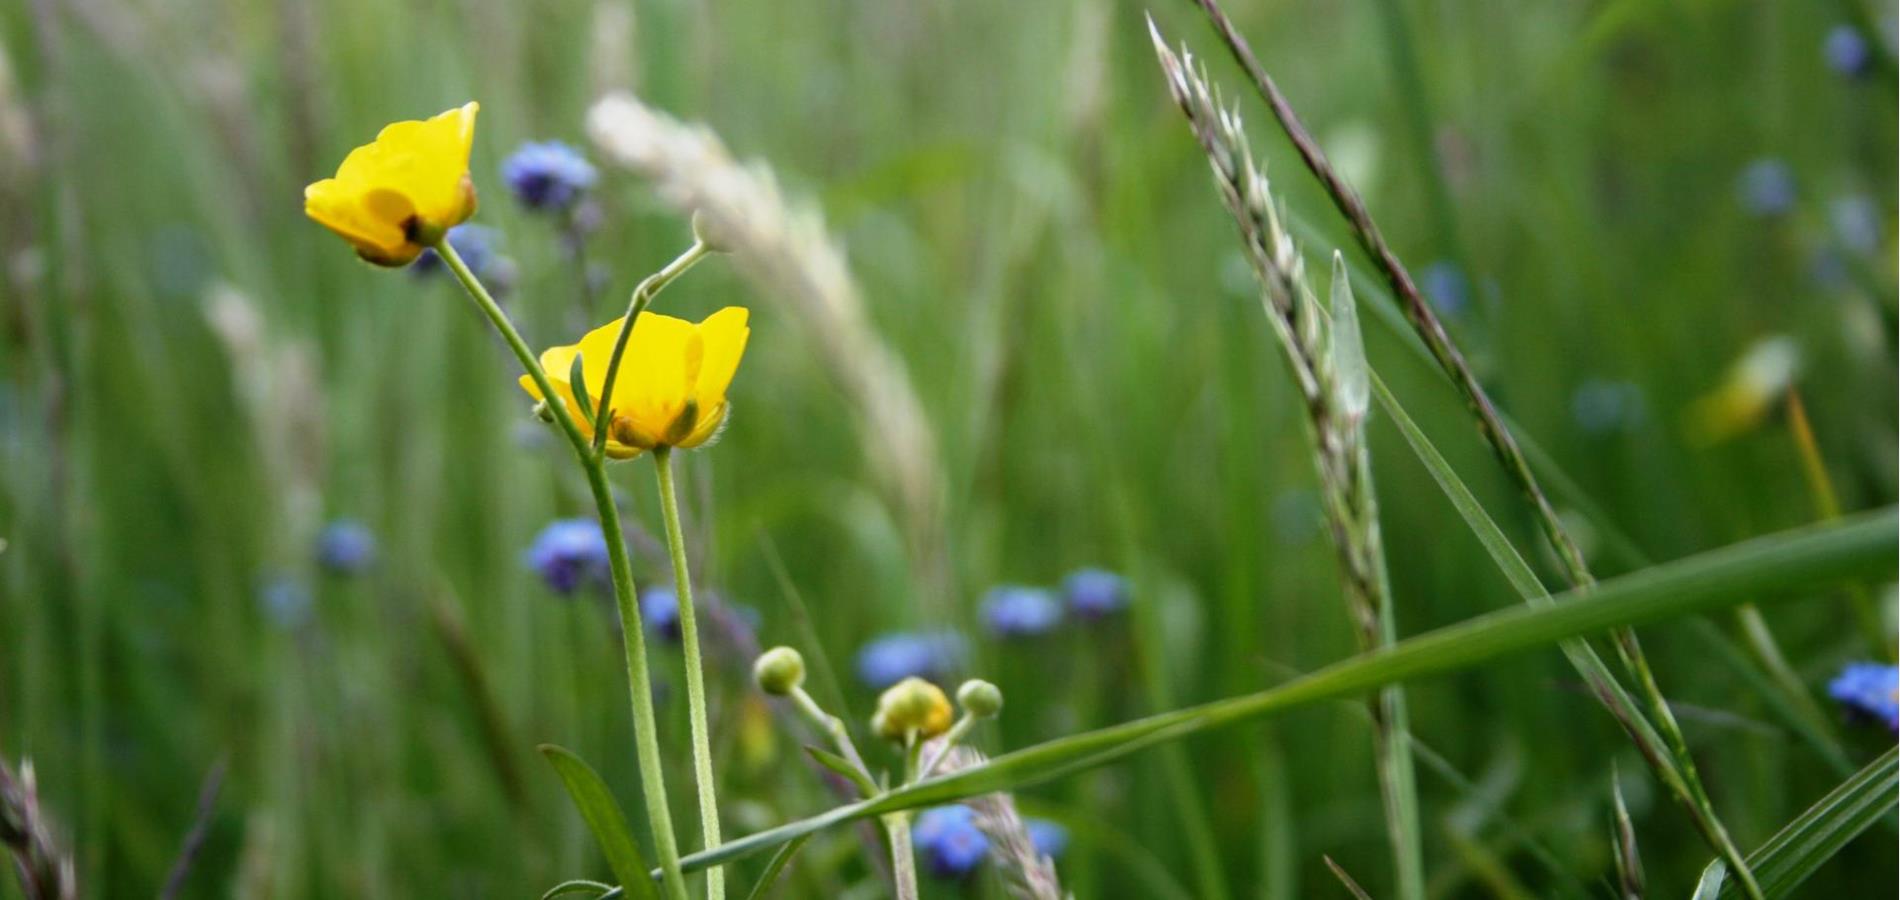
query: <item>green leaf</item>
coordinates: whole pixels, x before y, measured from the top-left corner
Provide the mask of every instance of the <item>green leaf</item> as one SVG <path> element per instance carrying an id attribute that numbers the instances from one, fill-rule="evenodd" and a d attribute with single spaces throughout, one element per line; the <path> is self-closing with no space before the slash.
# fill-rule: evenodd
<path id="1" fill-rule="evenodd" d="M 1590 591 L 1572 592 L 1547 605 L 1502 610 L 1410 638 L 1381 651 L 1356 656 L 1268 690 L 1172 711 L 1014 751 L 981 764 L 754 834 L 688 856 L 681 862 L 688 871 L 725 863 L 835 825 L 888 812 L 936 804 L 1035 783 L 1114 761 L 1146 746 L 1328 700 L 1359 695 L 1383 685 L 1467 668 L 1497 657 L 1621 626 L 1661 620 L 1806 590 L 1811 591 L 1848 580 L 1890 577 L 1896 567 L 1893 547 L 1900 534 L 1894 507 L 1853 518 L 1762 537 L 1601 583 Z"/>
<path id="2" fill-rule="evenodd" d="M 576 404 L 579 408 L 581 421 L 592 423 L 595 418 L 595 413 L 583 366 L 583 355 L 577 351 L 570 366 L 569 385 Z"/>
<path id="3" fill-rule="evenodd" d="M 747 896 L 747 900 L 763 900 L 791 860 L 810 838 L 809 833 L 793 839 L 780 847 L 768 863 L 766 868 Z"/>
<path id="4" fill-rule="evenodd" d="M 849 780 L 858 787 L 864 796 L 871 796 L 878 792 L 878 786 L 869 780 L 857 767 L 841 756 L 818 747 L 808 745 L 803 748 L 816 762 L 835 773 Z"/>
<path id="5" fill-rule="evenodd" d="M 623 811 L 595 770 L 573 753 L 556 745 L 544 744 L 538 748 L 554 767 L 600 846 L 616 879 L 639 900 L 657 897 L 652 880 L 647 875 L 649 868 L 634 839 Z M 615 892 L 613 896 L 620 896 L 625 892 Z"/>
<path id="6" fill-rule="evenodd" d="M 1787 896 L 1852 839 L 1893 809 L 1893 799 L 1900 782 L 1900 748 L 1891 748 L 1797 817 L 1746 858 L 1767 897 Z M 1695 900 L 1741 897 L 1740 885 L 1726 879 L 1726 867 L 1719 858 L 1706 868 L 1694 896 Z"/>
<path id="7" fill-rule="evenodd" d="M 596 899 L 615 890 L 614 886 L 598 882 L 581 879 L 575 879 L 560 883 L 551 888 L 541 896 L 541 900 L 548 900 L 555 897 L 577 893 L 592 893 Z"/>

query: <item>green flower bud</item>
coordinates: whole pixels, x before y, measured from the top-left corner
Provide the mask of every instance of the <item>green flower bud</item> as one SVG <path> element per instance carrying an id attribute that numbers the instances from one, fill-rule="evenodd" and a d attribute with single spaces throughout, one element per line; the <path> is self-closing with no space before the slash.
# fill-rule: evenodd
<path id="1" fill-rule="evenodd" d="M 795 649 L 780 645 L 767 651 L 757 658 L 754 668 L 754 678 L 761 690 L 768 694 L 779 696 L 787 695 L 802 684 L 805 676 L 805 669 L 802 657 Z"/>
<path id="2" fill-rule="evenodd" d="M 886 690 L 880 697 L 872 723 L 873 732 L 886 740 L 901 741 L 914 730 L 921 740 L 936 737 L 949 729 L 953 719 L 953 711 L 948 698 L 936 685 L 917 677 L 909 677 Z"/>
<path id="3" fill-rule="evenodd" d="M 1003 706 L 1003 696 L 999 688 L 992 683 L 979 679 L 971 679 L 962 684 L 957 693 L 958 704 L 971 716 L 981 719 L 992 718 L 999 714 Z"/>

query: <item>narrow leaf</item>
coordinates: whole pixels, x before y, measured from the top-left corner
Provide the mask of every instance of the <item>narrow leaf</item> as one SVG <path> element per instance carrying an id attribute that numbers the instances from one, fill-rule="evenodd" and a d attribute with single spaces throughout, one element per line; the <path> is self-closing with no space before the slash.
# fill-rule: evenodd
<path id="1" fill-rule="evenodd" d="M 595 412 L 589 387 L 587 383 L 583 366 L 583 355 L 577 351 L 571 363 L 569 375 L 569 385 L 576 404 L 579 408 L 582 421 L 591 422 L 595 419 Z"/>
<path id="2" fill-rule="evenodd" d="M 865 776 L 861 771 L 842 756 L 815 746 L 806 745 L 803 750 L 822 766 L 850 781 L 857 786 L 864 796 L 870 796 L 878 793 L 878 787 Z"/>
<path id="3" fill-rule="evenodd" d="M 556 745 L 544 744 L 538 747 L 562 779 L 571 797 L 599 844 L 615 877 L 632 897 L 647 900 L 657 896 L 652 880 L 647 875 L 649 868 L 634 839 L 623 811 L 595 770 L 573 753 Z"/>
<path id="4" fill-rule="evenodd" d="M 780 847 L 768 863 L 766 868 L 747 896 L 747 900 L 764 900 L 770 889 L 776 882 L 791 860 L 812 836 L 808 834 L 793 839 Z"/>
<path id="5" fill-rule="evenodd" d="M 1900 748 L 1891 748 L 1791 821 L 1746 859 L 1768 897 L 1787 896 L 1856 836 L 1893 810 L 1896 789 L 1900 787 Z M 1722 877 L 1725 868 L 1719 859 L 1705 870 L 1703 885 L 1712 883 L 1721 898 L 1741 897 L 1741 886 Z M 1704 897 L 1699 887 L 1697 898 Z"/>
<path id="6" fill-rule="evenodd" d="M 1892 548 L 1900 535 L 1894 507 L 1845 520 L 1762 537 L 1601 583 L 1594 589 L 1566 594 L 1550 605 L 1502 610 L 1409 638 L 1381 651 L 1355 656 L 1274 688 L 1165 713 L 1024 748 L 971 767 L 725 843 L 682 859 L 684 869 L 697 870 L 742 858 L 803 835 L 854 820 L 1023 786 L 1118 760 L 1146 746 L 1328 700 L 1356 696 L 1386 684 L 1465 669 L 1499 656 L 1623 626 L 1651 622 L 1804 591 L 1812 599 L 1818 590 L 1847 580 L 1890 577 L 1896 567 Z"/>

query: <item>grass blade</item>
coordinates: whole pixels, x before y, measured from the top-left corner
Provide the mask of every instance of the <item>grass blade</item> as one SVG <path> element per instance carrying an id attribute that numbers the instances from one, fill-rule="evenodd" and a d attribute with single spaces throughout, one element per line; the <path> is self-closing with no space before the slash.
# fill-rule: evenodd
<path id="1" fill-rule="evenodd" d="M 794 839 L 781 846 L 768 863 L 766 868 L 747 896 L 746 900 L 763 900 L 793 858 L 810 838 L 809 834 Z"/>
<path id="2" fill-rule="evenodd" d="M 1356 696 L 1386 684 L 1460 670 L 1503 655 L 1623 626 L 1652 622 L 1802 590 L 1811 591 L 1852 580 L 1890 577 L 1896 567 L 1893 546 L 1900 537 L 1900 524 L 1892 507 L 1846 520 L 1762 537 L 1608 581 L 1585 593 L 1566 594 L 1550 605 L 1502 610 L 1410 638 L 1381 651 L 1356 656 L 1274 688 L 1160 714 L 1014 751 L 979 765 L 734 840 L 681 860 L 689 871 L 731 861 L 835 825 L 893 811 L 943 803 L 993 791 L 1011 789 L 1117 760 L 1150 745 L 1332 699 Z"/>
<path id="3" fill-rule="evenodd" d="M 634 839 L 623 811 L 595 770 L 575 754 L 557 745 L 543 744 L 538 748 L 559 774 L 582 816 L 593 833 L 616 879 L 624 885 L 632 885 L 633 896 L 639 900 L 648 900 L 657 896 L 652 880 L 644 877 L 649 868 Z"/>
<path id="4" fill-rule="evenodd" d="M 1893 810 L 1896 789 L 1900 787 L 1900 748 L 1891 748 L 1803 812 L 1748 856 L 1748 862 L 1768 897 L 1788 895 L 1850 841 L 1876 821 Z M 1726 867 L 1719 858 L 1708 865 L 1696 895 L 1697 900 L 1741 897 L 1741 887 L 1726 878 Z"/>

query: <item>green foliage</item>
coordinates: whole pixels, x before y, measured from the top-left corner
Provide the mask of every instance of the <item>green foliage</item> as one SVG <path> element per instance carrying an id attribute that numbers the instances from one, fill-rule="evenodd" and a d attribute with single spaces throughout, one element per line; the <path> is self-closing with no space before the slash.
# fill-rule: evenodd
<path id="1" fill-rule="evenodd" d="M 1105 2 L 848 3 L 838 0 L 0 3 L 0 556 L 0 755 L 33 758 L 52 832 L 76 854 L 83 896 L 153 896 L 178 856 L 201 772 L 227 754 L 232 771 L 183 896 L 529 896 L 602 867 L 592 830 L 550 778 L 507 788 L 545 740 L 583 754 L 625 810 L 643 809 L 614 613 L 595 596 L 555 597 L 520 560 L 543 525 L 593 508 L 569 454 L 515 383 L 513 361 L 450 282 L 369 268 L 301 215 L 297 194 L 386 122 L 482 101 L 473 169 L 481 210 L 519 274 L 504 303 L 537 352 L 623 314 L 631 288 L 690 243 L 690 228 L 640 181 L 602 165 L 592 291 L 554 222 L 511 202 L 496 167 L 521 140 L 559 138 L 586 149 L 585 111 L 605 89 L 627 87 L 771 166 L 788 194 L 820 205 L 858 280 L 874 332 L 917 389 L 941 463 L 938 516 L 913 523 L 888 501 L 820 339 L 721 256 L 702 262 L 654 303 L 693 320 L 730 302 L 754 308 L 752 343 L 720 444 L 677 459 L 696 588 L 759 611 L 758 641 L 798 647 L 824 706 L 861 730 L 876 694 L 852 677 L 855 649 L 888 629 L 956 628 L 972 638 L 969 674 L 997 682 L 1009 705 L 974 741 L 1033 785 L 1022 796 L 1085 824 L 1058 869 L 1078 896 L 1193 894 L 1204 879 L 1296 897 L 1335 891 L 1328 855 L 1376 897 L 1393 896 L 1364 713 L 1317 696 L 1360 697 L 1352 672 L 1435 677 L 1407 684 L 1411 729 L 1465 778 L 1420 780 L 1427 882 L 1437 897 L 1486 891 L 1479 857 L 1452 847 L 1446 820 L 1538 897 L 1563 891 L 1526 836 L 1585 886 L 1614 879 L 1610 770 L 1617 769 L 1653 896 L 1689 894 L 1711 856 L 1558 648 L 1534 642 L 1593 630 L 1524 606 L 1556 573 L 1519 501 L 1321 196 L 1255 105 L 1242 108 L 1312 269 L 1344 247 L 1370 368 L 1384 388 L 1367 426 L 1396 609 L 1405 654 L 1352 661 L 1331 551 L 1312 523 L 1314 477 L 1292 391 L 1200 153 L 1168 107 L 1136 6 Z M 1231 12 L 1417 275 L 1442 259 L 1463 267 L 1467 302 L 1445 318 L 1604 576 L 1792 529 L 1818 517 L 1786 422 L 1775 408 L 1723 442 L 1696 438 L 1687 414 L 1754 340 L 1788 334 L 1804 351 L 1799 386 L 1842 506 L 1864 512 L 1894 504 L 1895 82 L 1887 71 L 1843 79 L 1824 63 L 1826 31 L 1861 4 L 1237 3 Z M 1753 651 L 1698 588 L 1641 635 L 1736 841 L 1759 848 L 1846 776 L 1891 747 L 1887 732 L 1799 715 L 1784 687 L 1739 675 Z M 799 748 L 812 740 L 752 695 L 745 653 L 706 616 L 707 691 L 727 835 L 740 839 L 841 803 Z M 1750 579 L 1771 578 L 1795 595 L 1761 610 L 1801 687 L 1815 696 L 1843 662 L 1879 655 L 1852 627 L 1847 600 L 1766 556 L 1720 602 L 1766 601 Z M 996 582 L 1051 584 L 1082 564 L 1130 576 L 1129 615 L 1020 644 L 982 638 L 977 598 Z M 860 836 L 844 827 L 817 832 L 778 878 L 779 897 L 876 893 Z M 1806 875 L 1812 896 L 1895 893 L 1895 846 L 1877 824 Z M 657 635 L 652 653 L 673 809 L 692 810 L 681 660 Z M 613 466 L 642 586 L 668 581 L 651 474 Z M 359 577 L 318 571 L 309 549 L 322 522 L 347 515 L 379 535 L 379 564 Z M 1203 719 L 1095 745 L 1102 732 L 1266 689 L 1274 711 L 1210 737 Z M 1758 218 L 1737 202 L 1737 176 L 1769 155 L 1787 163 L 1798 191 L 1787 215 Z M 1838 197 L 1873 197 L 1879 234 L 1873 253 L 1849 247 L 1830 220 Z M 1153 8 L 1168 33 L 1213 48 L 1191 3 Z M 431 622 L 435 603 L 454 606 L 477 677 Z M 1197 792 L 1184 799 L 1162 755 L 1130 748 L 1166 739 Z M 277 579 L 309 587 L 308 607 L 262 602 Z M 764 853 L 731 866 L 733 885 L 758 884 Z M 1443 625 L 1504 621 L 1447 648 Z M 1058 765 L 1039 753 L 1066 738 L 1091 749 Z M 1242 84 L 1224 58 L 1207 52 L 1217 81 Z"/>

